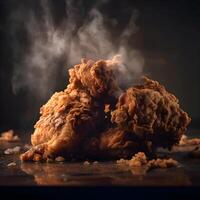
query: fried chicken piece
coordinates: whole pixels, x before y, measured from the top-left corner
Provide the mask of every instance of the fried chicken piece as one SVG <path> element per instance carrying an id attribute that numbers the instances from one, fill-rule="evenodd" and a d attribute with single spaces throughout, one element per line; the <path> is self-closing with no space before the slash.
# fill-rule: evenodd
<path id="1" fill-rule="evenodd" d="M 173 145 L 178 143 L 181 137 L 185 132 L 187 127 L 191 120 L 187 114 L 187 113 L 180 109 L 179 105 L 178 100 L 175 96 L 168 92 L 167 92 L 165 88 L 156 81 L 151 80 L 145 77 L 144 80 L 145 81 L 143 85 L 139 85 L 128 89 L 125 93 L 121 95 L 118 102 L 116 106 L 118 108 L 112 112 L 112 122 L 116 123 L 120 127 L 131 132 L 139 137 L 145 141 L 151 141 L 153 145 L 152 147 L 165 147 L 169 148 Z"/>
<path id="2" fill-rule="evenodd" d="M 133 156 L 132 157 L 130 160 L 121 159 L 116 161 L 118 165 L 119 164 L 123 164 L 128 165 L 131 167 L 139 167 L 143 165 L 146 165 L 148 162 L 147 158 L 144 152 L 139 152 Z"/>
<path id="3" fill-rule="evenodd" d="M 40 110 L 41 117 L 35 126 L 35 130 L 31 138 L 33 148 L 31 149 L 21 156 L 21 160 L 34 160 L 36 161 L 44 159 L 46 160 L 49 157 L 59 155 L 63 155 L 66 157 L 73 157 L 73 155 L 82 157 L 79 152 L 82 140 L 87 139 L 89 134 L 97 134 L 104 127 L 100 127 L 99 124 L 105 124 L 101 121 L 104 120 L 105 116 L 103 116 L 105 106 L 104 103 L 111 104 L 117 100 L 116 96 L 120 89 L 117 84 L 117 80 L 115 74 L 118 68 L 117 66 L 119 62 L 117 57 L 115 57 L 111 60 L 95 62 L 91 60 L 82 59 L 82 63 L 69 70 L 70 79 L 69 80 L 69 84 L 64 92 L 55 93 L 47 103 Z"/>
<path id="4" fill-rule="evenodd" d="M 200 145 L 200 138 L 189 138 L 185 135 L 182 135 L 180 142 L 179 140 L 179 145 L 182 146 L 196 145 Z"/>
<path id="5" fill-rule="evenodd" d="M 81 90 L 74 90 L 69 93 L 68 94 L 67 90 L 64 92 L 55 93 L 47 103 L 40 109 L 41 116 L 39 120 L 35 126 L 35 130 L 31 138 L 31 140 L 33 147 L 28 151 L 21 156 L 21 160 L 33 160 L 37 161 L 41 160 L 45 160 L 49 157 L 54 157 L 58 155 L 62 155 L 68 158 L 73 157 L 74 154 L 78 155 L 80 152 L 78 147 L 83 139 L 87 137 L 90 134 L 94 133 L 99 132 L 98 124 L 101 123 L 101 119 L 100 114 L 99 110 L 101 110 L 98 106 L 85 91 Z"/>
<path id="6" fill-rule="evenodd" d="M 166 91 L 164 87 L 157 82 L 146 78 L 145 84 L 128 89 L 120 98 L 116 106 L 116 110 L 112 112 L 114 108 L 121 90 L 117 79 L 118 67 L 120 64 L 119 57 L 114 57 L 112 60 L 100 61 L 95 62 L 91 60 L 82 59 L 82 63 L 69 70 L 70 77 L 68 86 L 63 92 L 55 93 L 47 103 L 40 109 L 41 117 L 35 126 L 35 130 L 31 138 L 33 147 L 25 153 L 21 155 L 21 160 L 31 160 L 36 161 L 53 159 L 58 156 L 62 156 L 66 159 L 85 159 L 90 158 L 95 159 L 106 159 L 129 158 L 137 152 L 142 151 L 149 155 L 153 153 L 155 148 L 159 146 L 165 147 L 169 147 L 178 142 L 181 136 L 185 131 L 190 119 L 186 113 L 180 109 L 177 98 Z M 111 119 L 116 125 L 111 123 Z"/>

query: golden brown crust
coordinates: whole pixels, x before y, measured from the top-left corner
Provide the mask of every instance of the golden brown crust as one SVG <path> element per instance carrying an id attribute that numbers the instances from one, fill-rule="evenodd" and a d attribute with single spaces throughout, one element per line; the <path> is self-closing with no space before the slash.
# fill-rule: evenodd
<path id="1" fill-rule="evenodd" d="M 130 167 L 139 167 L 143 166 L 146 168 L 144 168 L 146 172 L 153 169 L 158 168 L 165 168 L 176 167 L 178 166 L 178 162 L 175 160 L 171 158 L 167 159 L 160 159 L 160 158 L 149 160 L 148 159 L 144 152 L 140 152 L 136 154 L 129 160 L 126 160 L 122 158 L 123 159 L 117 160 L 117 164 L 122 165 L 126 165 Z"/>
<path id="2" fill-rule="evenodd" d="M 191 120 L 188 116 L 187 113 L 180 109 L 177 98 L 173 95 L 165 90 L 164 86 L 160 85 L 157 81 L 155 81 L 145 78 L 145 83 L 142 85 L 130 88 L 126 92 L 120 96 L 119 100 L 116 106 L 118 108 L 112 112 L 112 122 L 123 128 L 132 132 L 142 138 L 152 141 L 157 146 L 170 147 L 174 144 L 178 143 L 181 137 L 185 132 L 187 127 Z"/>
<path id="3" fill-rule="evenodd" d="M 92 132 L 98 132 L 98 125 L 101 119 L 99 115 L 100 115 L 99 109 L 95 102 L 91 102 L 91 97 L 86 93 L 82 91 L 73 91 L 73 94 L 65 92 L 55 93 L 47 103 L 41 109 L 41 116 L 39 120 L 35 126 L 35 131 L 31 138 L 32 145 L 35 146 L 21 157 L 22 160 L 33 159 L 34 155 L 31 155 L 37 153 L 44 155 L 40 159 L 46 159 L 50 156 L 54 156 L 62 154 L 71 155 L 75 152 L 82 139 Z M 39 151 L 34 148 L 39 146 L 43 149 Z"/>
<path id="4" fill-rule="evenodd" d="M 36 160 L 43 159 L 45 160 L 49 157 L 64 154 L 70 158 L 78 152 L 78 148 L 83 140 L 87 138 L 91 134 L 98 134 L 103 128 L 98 125 L 103 124 L 104 118 L 103 114 L 104 112 L 104 102 L 112 103 L 112 97 L 115 98 L 115 92 L 119 89 L 116 83 L 116 79 L 114 73 L 117 63 L 115 60 L 109 61 L 99 61 L 95 62 L 91 60 L 83 60 L 82 63 L 69 70 L 70 79 L 70 83 L 65 91 L 54 94 L 48 102 L 41 108 L 40 112 L 41 116 L 35 126 L 35 130 L 31 138 L 33 148 L 21 156 L 21 160 Z M 96 101 L 100 96 L 102 100 Z M 39 158 L 38 154 L 42 155 Z"/>
<path id="5" fill-rule="evenodd" d="M 106 61 L 102 60 L 95 62 L 93 60 L 89 60 L 83 59 L 81 64 L 77 65 L 76 64 L 73 68 L 69 70 L 70 79 L 69 80 L 70 84 L 68 86 L 68 90 L 73 90 L 74 87 L 81 87 L 88 91 L 90 95 L 97 98 L 117 96 L 117 95 L 120 91 L 117 81 L 116 72 L 117 74 L 118 66 L 117 68 L 118 63 L 114 57 L 113 60 L 110 60 Z"/>
<path id="6" fill-rule="evenodd" d="M 73 159 L 71 158 L 83 159 L 87 158 L 100 159 L 130 158 L 134 154 L 140 151 L 144 151 L 148 155 L 152 154 L 156 146 L 169 147 L 178 142 L 181 136 L 185 131 L 190 119 L 187 114 L 179 108 L 178 101 L 175 96 L 166 91 L 158 82 L 145 78 L 145 83 L 131 88 L 121 95 L 115 108 L 118 97 L 121 90 L 118 83 L 117 76 L 119 64 L 118 57 L 114 57 L 114 59 L 104 61 L 102 60 L 95 62 L 91 60 L 83 59 L 82 63 L 69 70 L 70 79 L 67 88 L 62 92 L 55 93 L 45 105 L 41 107 L 40 114 L 40 118 L 35 125 L 35 130 L 31 138 L 33 147 L 25 153 L 21 155 L 21 160 L 31 160 L 35 161 L 46 160 L 50 160 L 58 156 L 62 156 L 66 159 Z M 111 112 L 112 114 L 112 121 L 115 125 L 111 123 Z"/>

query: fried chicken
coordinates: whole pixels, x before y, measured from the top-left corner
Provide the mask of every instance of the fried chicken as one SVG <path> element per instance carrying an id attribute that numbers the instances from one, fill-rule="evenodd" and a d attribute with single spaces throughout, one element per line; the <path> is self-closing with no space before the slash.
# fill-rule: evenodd
<path id="1" fill-rule="evenodd" d="M 31 160 L 35 161 L 56 159 L 57 155 L 69 160 L 74 159 L 108 159 L 131 158 L 136 152 L 143 151 L 147 155 L 151 155 L 157 147 L 170 147 L 178 142 L 180 138 L 185 132 L 190 119 L 186 113 L 180 109 L 177 98 L 168 92 L 157 82 L 146 78 L 144 84 L 130 88 L 125 92 L 122 92 L 118 78 L 120 63 L 120 58 L 117 56 L 111 60 L 101 61 L 95 61 L 83 59 L 81 63 L 69 70 L 69 83 L 66 89 L 62 92 L 55 93 L 47 103 L 41 108 L 40 112 L 41 116 L 35 126 L 35 130 L 31 138 L 33 147 L 25 153 L 21 155 L 21 160 Z"/>
<path id="2" fill-rule="evenodd" d="M 88 138 L 92 134 L 97 134 L 102 130 L 104 122 L 105 116 L 103 116 L 104 110 L 104 103 L 110 103 L 116 101 L 116 92 L 120 91 L 116 82 L 115 73 L 115 69 L 117 72 L 117 62 L 116 57 L 112 60 L 108 61 L 95 61 L 83 59 L 81 64 L 69 70 L 70 79 L 69 80 L 69 84 L 64 92 L 55 93 L 47 103 L 40 110 L 41 117 L 35 126 L 35 130 L 31 138 L 33 148 L 31 149 L 21 156 L 21 160 L 45 160 L 49 157 L 60 155 L 71 158 L 72 157 L 81 157 L 82 152 L 79 152 L 82 141 Z M 100 97 L 102 98 L 97 101 Z"/>
<path id="3" fill-rule="evenodd" d="M 177 98 L 166 90 L 164 87 L 157 82 L 144 77 L 144 84 L 140 85 L 130 88 L 124 93 L 119 97 L 119 100 L 116 106 L 116 110 L 112 112 L 112 122 L 116 123 L 120 127 L 131 132 L 136 135 L 143 140 L 152 142 L 153 147 L 166 147 L 170 148 L 173 145 L 178 143 L 181 137 L 185 132 L 187 127 L 191 120 L 186 112 L 180 109 L 179 103 Z"/>
<path id="4" fill-rule="evenodd" d="M 21 156 L 21 160 L 45 160 L 50 157 L 54 157 L 58 155 L 63 155 L 68 158 L 70 158 L 80 153 L 78 148 L 80 144 L 83 139 L 89 137 L 88 135 L 94 133 L 98 132 L 101 130 L 100 126 L 102 117 L 101 116 L 100 108 L 98 106 L 85 91 L 77 90 L 73 90 L 73 92 L 68 93 L 67 91 L 63 92 L 55 93 L 47 103 L 42 107 L 40 112 L 41 116 L 39 120 L 35 126 L 35 131 L 31 138 L 33 148 L 31 149 Z"/>
<path id="5" fill-rule="evenodd" d="M 140 151 L 146 152 L 149 157 L 152 153 L 151 148 L 151 142 L 142 140 L 131 132 L 130 132 L 118 127 L 114 127 L 116 128 L 110 128 L 107 130 L 91 138 L 86 139 L 84 144 L 83 147 L 83 152 L 85 152 L 86 157 L 91 159 L 110 160 L 124 158 L 128 158 L 132 157 L 132 155 Z"/>

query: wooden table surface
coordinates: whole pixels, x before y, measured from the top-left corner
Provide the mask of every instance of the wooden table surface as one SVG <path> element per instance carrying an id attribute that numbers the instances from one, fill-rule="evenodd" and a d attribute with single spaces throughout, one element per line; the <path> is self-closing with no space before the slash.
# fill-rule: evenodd
<path id="1" fill-rule="evenodd" d="M 22 163 L 19 159 L 19 154 L 13 155 L 5 155 L 4 150 L 11 147 L 19 146 L 23 147 L 27 140 L 23 140 L 16 143 L 0 142 L 0 186 L 35 186 L 39 185 L 52 186 L 189 186 L 200 186 L 200 158 L 190 158 L 188 154 L 195 146 L 180 147 L 176 147 L 170 152 L 162 150 L 158 151 L 160 155 L 167 155 L 175 159 L 179 162 L 179 166 L 177 168 L 159 169 L 155 169 L 149 172 L 145 173 L 144 168 L 129 168 L 117 165 L 115 161 L 109 162 L 99 162 L 96 164 L 84 165 L 83 162 L 79 163 L 72 163 L 68 162 L 62 163 Z M 193 131 L 191 135 L 200 136 L 200 131 L 198 132 Z M 6 166 L 12 162 L 16 162 L 16 166 Z"/>

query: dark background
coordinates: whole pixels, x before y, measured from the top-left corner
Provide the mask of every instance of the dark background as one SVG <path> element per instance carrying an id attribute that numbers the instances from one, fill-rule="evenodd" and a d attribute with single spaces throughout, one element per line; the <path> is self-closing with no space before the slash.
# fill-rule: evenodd
<path id="1" fill-rule="evenodd" d="M 200 126 L 200 33 L 200 7 L 198 1 L 155 1 L 157 0 L 147 1 L 143 0 L 137 1 L 131 1 L 111 0 L 100 8 L 101 12 L 116 18 L 119 22 L 119 26 L 123 27 L 128 21 L 132 9 L 137 9 L 140 13 L 137 23 L 140 29 L 135 36 L 134 48 L 140 49 L 145 59 L 145 69 L 152 78 L 156 79 L 166 86 L 168 90 L 172 92 L 179 98 L 181 106 L 192 118 L 191 128 L 199 128 Z M 9 21 L 10 14 L 22 5 L 28 9 L 39 10 L 40 1 L 34 0 L 0 0 L 0 131 L 12 128 L 19 130 L 32 129 L 33 125 L 37 119 L 39 114 L 39 107 L 46 102 L 49 97 L 39 99 L 32 95 L 26 89 L 20 90 L 17 94 L 13 94 L 11 82 L 13 74 L 13 54 L 10 36 Z M 52 11 L 55 19 L 55 23 L 63 17 L 64 11 L 65 1 L 60 0 L 58 1 L 52 1 Z M 64 90 L 68 77 L 59 74 L 54 77 L 57 79 L 57 85 L 55 85 L 54 91 Z M 83 7 L 86 12 L 97 3 L 101 2 L 86 0 Z M 23 45 L 23 32 L 22 35 L 22 47 Z"/>

